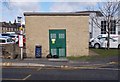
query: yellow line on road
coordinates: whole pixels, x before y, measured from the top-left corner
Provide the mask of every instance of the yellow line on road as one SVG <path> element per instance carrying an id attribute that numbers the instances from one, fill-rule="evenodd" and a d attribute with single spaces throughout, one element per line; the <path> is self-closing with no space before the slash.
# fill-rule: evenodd
<path id="1" fill-rule="evenodd" d="M 23 79 L 19 79 L 9 78 L 2 78 L 2 80 L 21 80 Z"/>
<path id="2" fill-rule="evenodd" d="M 7 66 L 3 66 L 0 68 L 29 68 L 36 69 L 38 67 L 23 67 L 25 66 L 21 67 L 16 67 L 18 66 L 14 67 L 10 66 L 9 67 Z"/>
<path id="3" fill-rule="evenodd" d="M 24 80 L 28 79 L 31 75 L 30 73 L 28 76 L 22 79 L 23 80 Z"/>
<path id="4" fill-rule="evenodd" d="M 110 61 L 112 62 L 106 63 L 109 64 L 118 64 L 118 62 Z"/>
<path id="5" fill-rule="evenodd" d="M 12 63 L 10 62 L 6 62 L 2 63 L 2 66 L 12 66 Z"/>

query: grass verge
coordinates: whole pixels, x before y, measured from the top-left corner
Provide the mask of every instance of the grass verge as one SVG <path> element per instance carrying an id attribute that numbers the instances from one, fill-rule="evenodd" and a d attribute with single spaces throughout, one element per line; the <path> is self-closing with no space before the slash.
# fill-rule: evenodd
<path id="1" fill-rule="evenodd" d="M 107 57 L 112 56 L 116 56 L 120 55 L 120 50 L 118 49 L 112 49 L 106 50 L 108 49 L 89 49 L 93 51 L 94 51 L 94 52 L 99 54 L 100 57 Z"/>
<path id="2" fill-rule="evenodd" d="M 119 56 L 118 55 L 120 56 L 120 50 L 116 49 L 108 49 L 110 50 L 104 49 L 89 49 L 91 50 L 100 55 L 87 56 L 80 56 L 76 57 L 72 56 L 68 57 L 67 58 L 71 60 L 79 60 L 86 61 L 98 59 L 103 58 L 115 56 Z"/>

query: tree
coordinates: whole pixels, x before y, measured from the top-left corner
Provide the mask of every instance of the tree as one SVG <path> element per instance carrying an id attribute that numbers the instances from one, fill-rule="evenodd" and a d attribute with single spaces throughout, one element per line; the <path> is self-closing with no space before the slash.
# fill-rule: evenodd
<path id="1" fill-rule="evenodd" d="M 99 20 L 107 21 L 105 22 L 106 24 L 106 31 L 105 31 L 107 35 L 107 49 L 109 49 L 110 43 L 110 39 L 109 41 L 110 36 L 111 32 L 110 34 L 112 27 L 113 29 L 114 24 L 115 26 L 120 25 L 120 17 L 117 15 L 120 15 L 120 1 L 114 1 L 116 2 L 109 1 L 107 2 L 102 2 L 99 4 L 98 5 L 98 10 L 102 13 L 102 17 L 101 17 L 90 15 L 90 17 L 93 22 L 98 28 L 102 29 L 101 24 L 100 25 Z"/>

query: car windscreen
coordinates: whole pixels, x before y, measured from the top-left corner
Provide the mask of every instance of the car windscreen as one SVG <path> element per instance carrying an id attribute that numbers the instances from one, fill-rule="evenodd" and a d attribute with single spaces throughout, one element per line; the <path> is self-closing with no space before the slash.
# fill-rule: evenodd
<path id="1" fill-rule="evenodd" d="M 3 36 L 10 36 L 10 34 L 0 34 Z"/>
<path id="2" fill-rule="evenodd" d="M 8 37 L 15 38 L 15 36 L 14 36 L 10 36 Z"/>
<path id="3" fill-rule="evenodd" d="M 10 37 L 9 39 L 8 37 L 7 42 L 12 42 L 13 41 Z"/>

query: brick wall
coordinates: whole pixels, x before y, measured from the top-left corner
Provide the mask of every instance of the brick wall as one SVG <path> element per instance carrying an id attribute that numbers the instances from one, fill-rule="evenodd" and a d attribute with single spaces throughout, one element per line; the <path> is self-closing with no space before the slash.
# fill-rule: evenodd
<path id="1" fill-rule="evenodd" d="M 35 45 L 38 44 L 42 45 L 42 56 L 45 57 L 49 52 L 49 29 L 66 29 L 66 42 L 67 56 L 78 56 L 89 55 L 88 42 L 89 33 L 88 22 L 88 16 L 27 16 L 25 17 L 26 23 L 26 42 L 27 56 L 30 57 L 35 57 Z"/>

